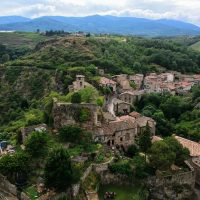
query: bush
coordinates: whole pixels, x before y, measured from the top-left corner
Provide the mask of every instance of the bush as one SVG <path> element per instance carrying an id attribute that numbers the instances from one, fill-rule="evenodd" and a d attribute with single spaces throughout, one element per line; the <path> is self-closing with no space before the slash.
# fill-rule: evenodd
<path id="1" fill-rule="evenodd" d="M 133 168 L 130 163 L 130 162 L 126 160 L 121 160 L 123 161 L 120 161 L 113 163 L 110 165 L 109 166 L 110 171 L 115 174 L 119 174 L 126 175 L 130 177 L 131 176 L 133 176 L 133 172 L 134 172 Z"/>
<path id="2" fill-rule="evenodd" d="M 28 136 L 28 137 L 25 142 L 26 151 L 32 156 L 35 157 L 39 157 L 45 154 L 46 150 L 47 150 L 47 146 L 48 142 L 47 133 L 45 132 L 34 132 L 32 133 Z"/>
<path id="3" fill-rule="evenodd" d="M 82 123 L 85 122 L 89 121 L 91 116 L 90 110 L 86 108 L 82 108 L 79 113 L 78 117 L 78 121 Z"/>
<path id="4" fill-rule="evenodd" d="M 129 146 L 126 152 L 126 155 L 131 158 L 137 154 L 138 152 L 139 151 L 137 146 L 136 145 L 133 145 Z"/>
<path id="5" fill-rule="evenodd" d="M 85 145 L 90 144 L 92 140 L 92 136 L 91 133 L 88 132 L 84 130 L 77 126 L 73 126 L 72 125 L 68 126 L 63 126 L 59 131 L 60 137 L 63 141 L 67 142 L 71 142 L 77 144 L 81 144 Z"/>
<path id="6" fill-rule="evenodd" d="M 56 148 L 51 151 L 49 156 L 44 170 L 45 170 L 45 183 L 48 188 L 53 188 L 59 191 L 65 191 L 77 180 L 73 179 L 76 177 L 77 171 L 75 175 L 72 164 L 68 153 L 65 149 L 61 148 Z"/>
<path id="7" fill-rule="evenodd" d="M 71 99 L 71 103 L 81 103 L 81 95 L 77 92 L 73 94 L 72 93 Z"/>

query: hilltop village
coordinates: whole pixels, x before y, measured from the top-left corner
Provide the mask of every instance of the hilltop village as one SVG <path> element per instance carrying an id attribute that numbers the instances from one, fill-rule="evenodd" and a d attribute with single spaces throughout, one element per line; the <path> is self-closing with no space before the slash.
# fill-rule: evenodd
<path id="1" fill-rule="evenodd" d="M 189 47 L 192 43 L 199 41 L 199 37 L 191 38 L 157 38 L 153 39 L 140 37 L 84 34 L 80 33 L 71 35 L 51 31 L 47 34 L 33 33 L 4 33 L 0 40 L 3 45 L 5 35 L 10 46 L 0 45 L 0 139 L 0 199 L 21 200 L 185 200 L 199 200 L 200 158 L 200 54 Z"/>
<path id="2" fill-rule="evenodd" d="M 22 149 L 30 148 L 29 143 L 32 134 L 43 133 L 53 135 L 56 137 L 61 134 L 65 142 L 65 148 L 70 151 L 78 145 L 85 143 L 89 145 L 93 142 L 93 149 L 96 143 L 99 147 L 89 151 L 84 148 L 77 153 L 71 153 L 71 161 L 77 166 L 82 166 L 81 178 L 77 182 L 70 185 L 72 198 L 86 199 L 90 200 L 99 199 L 98 192 L 98 185 L 112 183 L 118 185 L 124 184 L 134 188 L 136 178 L 132 176 L 132 172 L 136 173 L 134 176 L 142 178 L 140 184 L 144 193 L 142 197 L 138 194 L 141 200 L 149 198 L 152 199 L 169 199 L 178 200 L 190 198 L 194 192 L 195 182 L 200 185 L 200 144 L 179 136 L 174 136 L 170 139 L 166 139 L 166 143 L 176 143 L 180 157 L 184 162 L 169 163 L 162 167 L 157 166 L 156 174 L 144 175 L 149 173 L 145 163 L 154 162 L 153 156 L 161 157 L 169 148 L 159 147 L 159 142 L 165 141 L 160 135 L 156 135 L 157 124 L 156 120 L 150 117 L 136 111 L 134 107 L 142 98 L 145 94 L 157 93 L 162 95 L 169 94 L 173 96 L 182 95 L 187 95 L 193 87 L 200 84 L 200 75 L 186 75 L 176 72 L 168 72 L 159 74 L 151 73 L 146 75 L 140 74 L 130 75 L 124 74 L 113 76 L 106 74 L 103 69 L 95 68 L 99 77 L 97 83 L 93 85 L 87 81 L 87 76 L 80 74 L 76 74 L 75 79 L 68 89 L 72 95 L 69 102 L 62 101 L 57 97 L 53 97 L 53 104 L 51 113 L 53 124 L 52 128 L 46 124 L 37 124 L 21 128 L 20 133 Z M 36 194 L 36 198 L 43 199 L 58 199 L 65 195 L 69 195 L 69 189 L 63 193 L 55 193 L 55 190 L 47 190 L 41 174 L 37 174 L 40 178 L 35 182 Z M 82 102 L 79 92 L 90 89 L 95 89 L 95 87 L 104 94 L 97 103 L 93 102 Z M 15 155 L 16 147 L 5 141 L 1 141 L 0 146 L 0 155 Z M 15 186 L 11 186 L 7 179 L 2 176 L 0 185 L 8 192 L 13 195 L 16 193 Z M 105 199 L 115 199 L 116 194 L 108 190 L 103 193 Z M 137 157 L 140 161 L 131 161 L 128 157 L 138 154 L 135 152 L 139 153 Z M 29 199 L 27 190 L 20 194 L 22 199 Z M 157 150 L 152 148 L 156 144 L 154 148 L 163 148 L 160 155 L 154 155 Z M 43 169 L 45 164 L 38 165 L 39 163 L 33 166 Z M 151 154 L 147 154 L 147 149 L 152 145 Z M 87 134 L 91 133 L 91 141 L 87 138 Z M 163 169 L 168 171 L 166 175 L 162 170 Z M 158 164 L 159 165 L 163 162 L 161 158 Z M 188 151 L 188 155 L 184 153 L 181 151 Z M 42 149 L 46 143 L 40 145 Z M 79 136 L 77 132 L 83 134 Z M 38 149 L 34 149 L 40 153 Z M 182 189 L 174 189 L 177 187 Z"/>

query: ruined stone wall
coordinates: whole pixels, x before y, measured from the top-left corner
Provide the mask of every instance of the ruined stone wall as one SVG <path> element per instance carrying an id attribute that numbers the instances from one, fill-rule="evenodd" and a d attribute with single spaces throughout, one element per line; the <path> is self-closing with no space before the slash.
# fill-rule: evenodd
<path id="1" fill-rule="evenodd" d="M 18 194 L 16 186 L 10 183 L 7 179 L 7 178 L 0 174 L 0 190 L 1 190 L 6 193 L 10 194 L 16 197 L 17 197 L 17 193 Z M 21 200 L 30 200 L 30 199 L 26 194 L 22 192 L 21 195 Z"/>
<path id="2" fill-rule="evenodd" d="M 12 184 L 8 181 L 6 177 L 5 177 L 0 174 L 0 186 L 1 190 L 2 190 L 13 195 L 17 195 L 17 190 L 16 186 Z"/>
<path id="3" fill-rule="evenodd" d="M 83 124 L 84 128 L 89 129 L 93 128 L 96 124 L 97 126 L 97 118 L 98 106 L 94 104 L 81 104 L 63 103 L 58 103 L 55 99 L 52 113 L 53 114 L 54 124 L 54 128 L 57 129 L 58 129 L 64 125 L 73 125 L 78 123 L 77 118 L 76 120 L 77 114 L 77 112 L 84 108 L 89 110 L 91 117 L 90 115 L 90 120 L 89 120 Z"/>
<path id="4" fill-rule="evenodd" d="M 199 186 L 200 184 L 200 155 L 199 157 L 193 158 L 190 162 L 195 171 L 196 175 L 196 182 Z"/>
<path id="5" fill-rule="evenodd" d="M 149 189 L 150 193 L 150 199 L 155 200 L 179 200 L 192 199 L 189 197 L 191 197 L 194 191 L 195 179 L 195 173 L 193 168 L 187 163 L 189 167 L 190 171 L 182 173 L 178 173 L 170 176 L 160 177 L 153 176 L 145 180 L 143 180 L 143 184 L 147 185 Z M 94 166 L 93 168 L 96 172 L 100 174 L 101 178 L 101 184 L 105 185 L 110 184 L 134 186 L 138 184 L 138 180 L 133 177 L 129 177 L 124 175 L 116 174 L 111 173 L 108 168 L 108 163 L 105 167 L 104 164 L 99 164 L 99 166 Z"/>
<path id="6" fill-rule="evenodd" d="M 193 168 L 187 163 L 191 170 L 191 171 L 183 173 L 180 173 L 168 176 L 162 177 L 152 177 L 148 178 L 147 183 L 150 193 L 150 199 L 159 200 L 181 200 L 190 199 L 194 191 L 195 181 L 195 173 Z"/>
<path id="7" fill-rule="evenodd" d="M 104 185 L 112 184 L 117 185 L 133 186 L 137 183 L 136 179 L 132 178 L 129 177 L 124 175 L 118 174 L 114 174 L 109 171 L 105 171 L 100 174 L 101 176 L 101 184 Z"/>

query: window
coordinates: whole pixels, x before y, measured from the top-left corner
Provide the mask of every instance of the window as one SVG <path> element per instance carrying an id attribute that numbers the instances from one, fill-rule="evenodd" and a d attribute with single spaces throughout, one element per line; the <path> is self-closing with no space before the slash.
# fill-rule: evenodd
<path id="1" fill-rule="evenodd" d="M 122 136 L 120 139 L 121 143 L 123 140 Z"/>
<path id="2" fill-rule="evenodd" d="M 81 88 L 83 84 L 81 81 L 80 84 Z"/>

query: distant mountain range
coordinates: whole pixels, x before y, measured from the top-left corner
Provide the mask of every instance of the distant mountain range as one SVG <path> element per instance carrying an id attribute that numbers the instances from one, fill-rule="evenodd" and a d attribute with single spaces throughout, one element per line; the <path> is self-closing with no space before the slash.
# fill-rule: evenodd
<path id="1" fill-rule="evenodd" d="M 38 18 L 32 19 L 27 18 L 18 16 L 14 16 L 0 17 L 0 31 L 16 31 L 35 32 L 38 28 L 40 31 L 53 30 L 62 30 L 70 32 L 82 31 L 86 32 L 97 33 L 108 33 L 112 34 L 135 35 L 160 36 L 165 36 L 188 35 L 200 35 L 200 27 L 192 24 L 176 20 L 170 20 L 166 19 L 154 20 L 141 18 L 129 17 L 102 16 L 98 15 L 93 15 L 95 16 L 79 17 L 74 17 L 52 16 L 46 16 Z"/>

